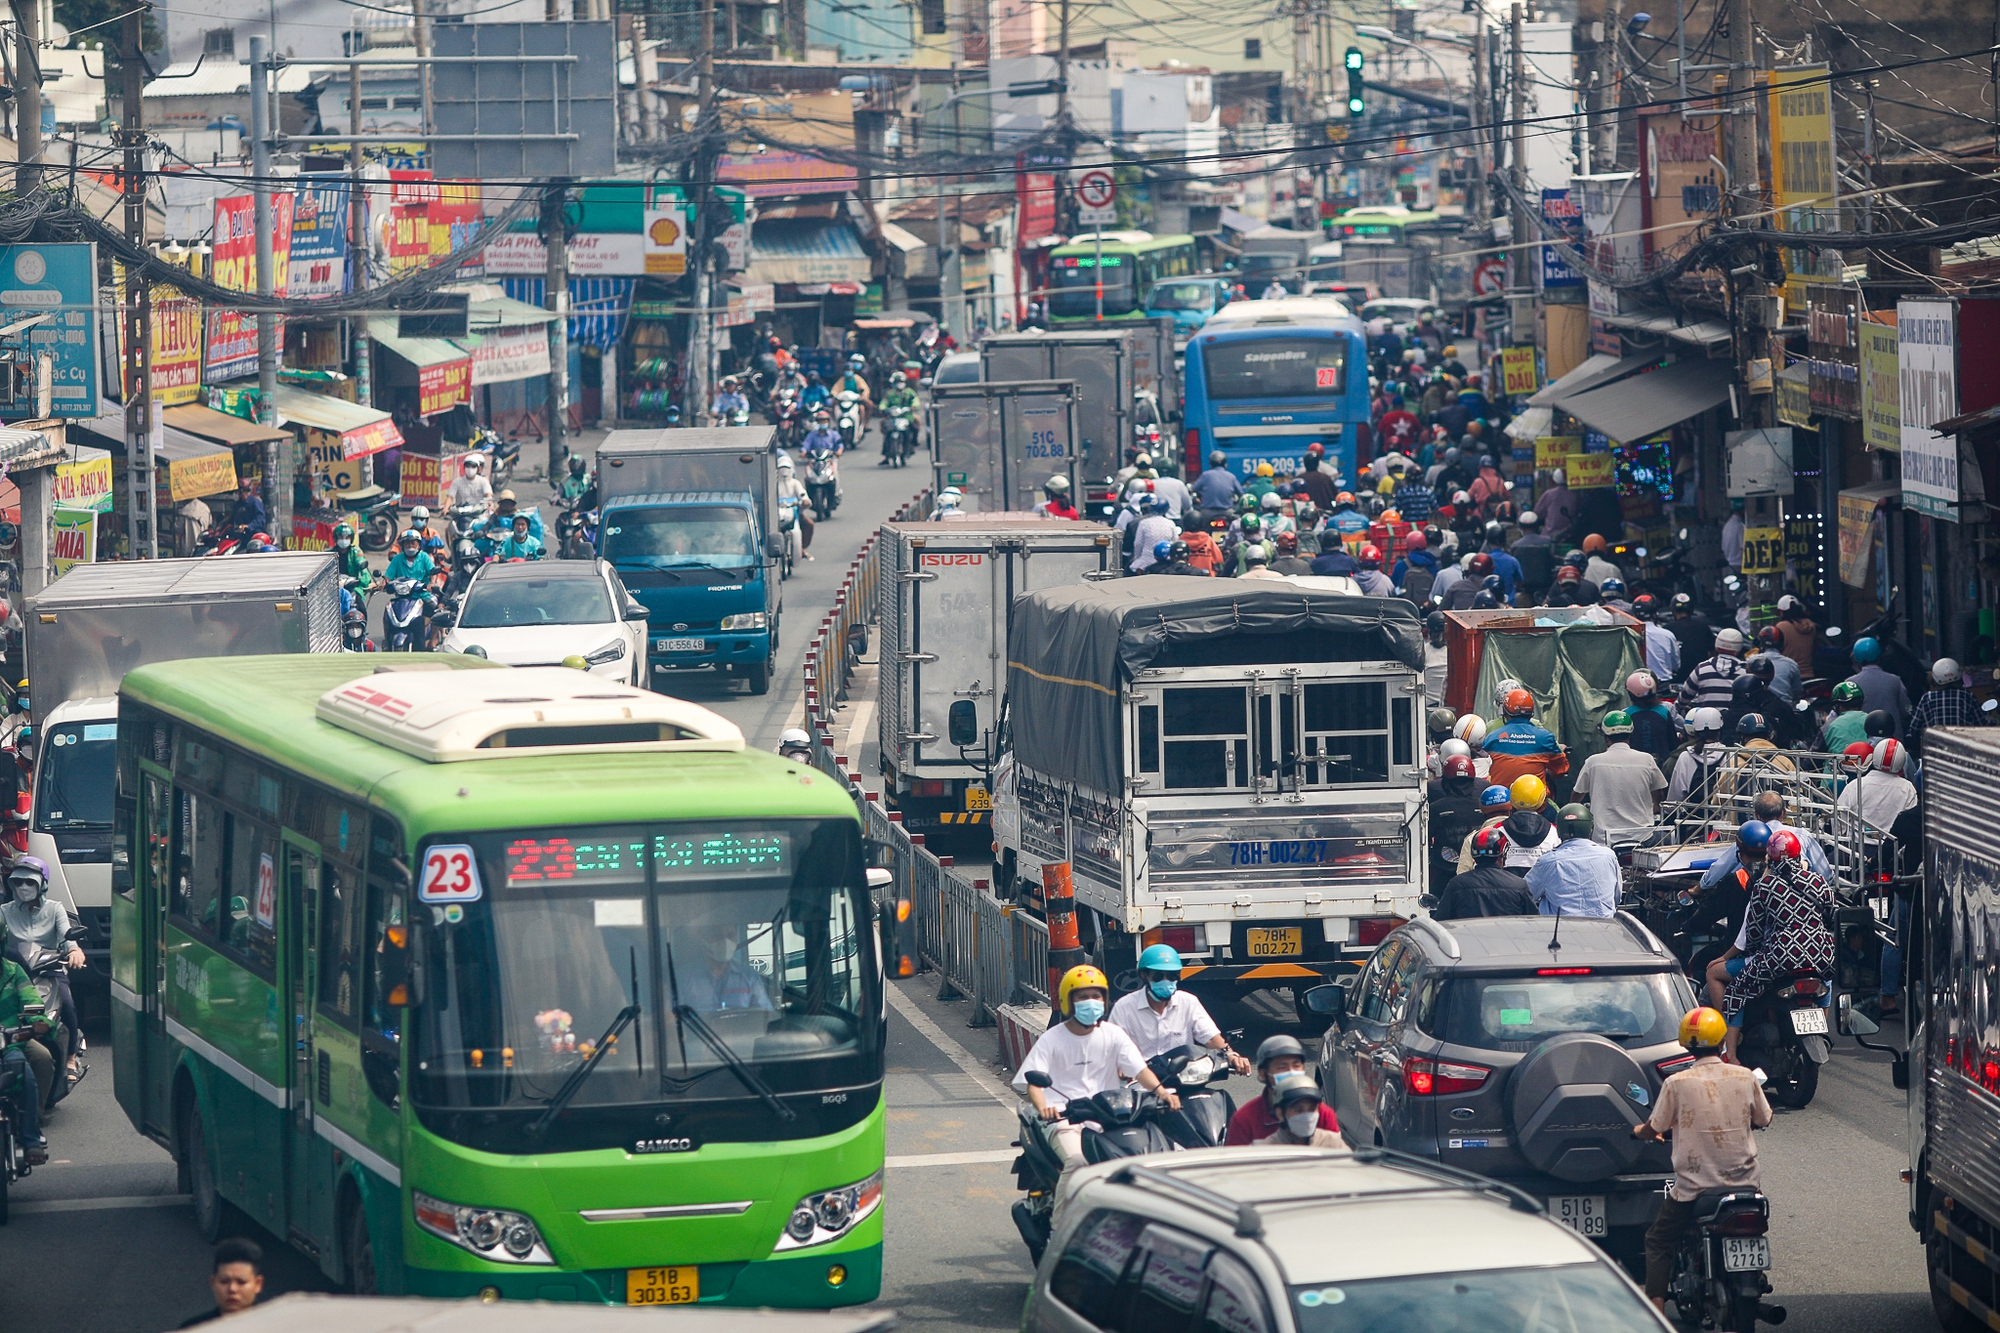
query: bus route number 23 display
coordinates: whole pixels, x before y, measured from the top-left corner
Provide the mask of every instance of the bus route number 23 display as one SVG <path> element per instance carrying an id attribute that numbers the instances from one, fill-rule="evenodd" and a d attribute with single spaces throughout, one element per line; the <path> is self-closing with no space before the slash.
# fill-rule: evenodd
<path id="1" fill-rule="evenodd" d="M 430 847 L 424 857 L 418 891 L 419 901 L 428 904 L 464 904 L 478 901 L 482 895 L 482 887 L 477 860 L 471 847 L 464 844 L 438 844 Z"/>

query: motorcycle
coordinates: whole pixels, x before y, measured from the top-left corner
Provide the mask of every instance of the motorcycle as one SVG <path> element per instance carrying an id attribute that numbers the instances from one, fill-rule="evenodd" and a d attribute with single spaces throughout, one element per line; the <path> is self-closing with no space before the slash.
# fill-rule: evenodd
<path id="1" fill-rule="evenodd" d="M 780 520 L 780 558 L 783 578 L 791 578 L 800 550 L 799 503 L 797 497 L 782 495 L 779 499 Z"/>
<path id="2" fill-rule="evenodd" d="M 914 417 L 908 409 L 898 408 L 893 410 L 883 423 L 883 455 L 885 462 L 896 467 L 906 466 L 909 458 L 915 451 L 916 431 Z"/>
<path id="3" fill-rule="evenodd" d="M 359 489 L 339 496 L 340 507 L 348 513 L 350 522 L 355 529 L 358 541 L 364 551 L 379 552 L 387 550 L 394 544 L 399 530 L 401 495 L 376 486 Z"/>
<path id="4" fill-rule="evenodd" d="M 38 1038 L 51 1054 L 57 1074 L 41 1109 L 45 1118 L 90 1071 L 80 1058 L 86 1045 L 81 1031 L 71 1031 L 59 1022 L 48 1035 Z M 59 1015 L 61 1006 L 56 983 L 66 978 L 69 970 L 65 952 L 52 951 L 37 944 L 17 947 L 16 956 L 39 995 L 45 1012 Z M 76 924 L 65 933 L 65 943 L 77 944 L 88 936 L 88 928 Z M 74 1075 L 67 1074 L 69 1059 L 77 1056 L 77 1069 Z"/>
<path id="5" fill-rule="evenodd" d="M 1816 1091 L 1820 1068 L 1830 1056 L 1830 1029 L 1824 1000 L 1830 993 L 1831 977 L 1821 972 L 1801 971 L 1782 974 L 1743 1010 L 1737 1053 L 1738 1062 L 1763 1071 L 1767 1078 L 1767 1096 L 1775 1104 L 1796 1109 L 1809 1105 Z"/>
<path id="6" fill-rule="evenodd" d="M 1682 1238 L 1675 1256 L 1669 1292 L 1683 1325 L 1732 1333 L 1752 1333 L 1760 1319 L 1775 1326 L 1786 1319 L 1786 1308 L 1762 1302 L 1762 1296 L 1770 1293 L 1769 1200 L 1754 1187 L 1707 1190 L 1697 1199 L 1692 1223 Z"/>
<path id="7" fill-rule="evenodd" d="M 458 541 L 475 537 L 483 531 L 488 519 L 488 510 L 482 505 L 474 503 L 453 506 L 448 512 L 448 541 L 455 546 Z"/>
<path id="8" fill-rule="evenodd" d="M 218 525 L 205 531 L 191 554 L 195 557 L 230 554 L 251 534 L 251 529 L 241 525 Z"/>
<path id="9" fill-rule="evenodd" d="M 830 518 L 840 499 L 837 457 L 831 449 L 815 449 L 806 454 L 807 463 L 805 481 L 809 498 L 818 521 L 825 522 Z"/>
<path id="10" fill-rule="evenodd" d="M 399 578 L 389 582 L 390 600 L 384 611 L 385 650 L 392 652 L 419 652 L 427 649 L 426 618 L 427 603 L 417 579 Z"/>
<path id="11" fill-rule="evenodd" d="M 13 1182 L 31 1174 L 33 1167 L 46 1161 L 46 1150 L 28 1148 L 21 1140 L 17 1118 L 17 1079 L 33 1079 L 31 1068 L 11 1063 L 0 1067 L 0 1225 L 8 1221 L 8 1193 Z M 0 1028 L 0 1049 L 22 1041 L 35 1039 L 33 1021 L 47 1017 L 46 1005 L 24 1005 L 22 1013 L 23 1025 L 15 1028 Z"/>
<path id="12" fill-rule="evenodd" d="M 739 406 L 731 409 L 724 424 L 731 427 L 746 427 L 749 419 L 749 410 L 747 406 Z"/>
<path id="13" fill-rule="evenodd" d="M 836 424 L 843 448 L 851 450 L 858 446 L 861 428 L 860 395 L 852 390 L 844 390 L 837 395 Z"/>
<path id="14" fill-rule="evenodd" d="M 1148 1061 L 1148 1067 L 1164 1086 L 1176 1092 L 1181 1105 L 1178 1110 L 1162 1110 L 1158 1123 L 1168 1138 L 1179 1148 L 1191 1149 L 1222 1146 L 1236 1108 L 1233 1098 L 1222 1087 L 1210 1086 L 1226 1082 L 1231 1072 L 1221 1053 L 1205 1047 L 1190 1046 L 1178 1051 L 1164 1052 Z"/>
<path id="15" fill-rule="evenodd" d="M 559 559 L 590 559 L 595 557 L 594 532 L 587 533 L 587 528 L 594 528 L 595 511 L 590 511 L 589 519 L 594 520 L 588 523 L 585 514 L 570 510 L 561 514 L 556 521 L 557 551 Z"/>
<path id="16" fill-rule="evenodd" d="M 343 646 L 345 651 L 354 652 L 376 652 L 375 644 L 367 638 L 367 617 L 365 612 L 357 608 L 348 611 L 343 618 Z"/>
<path id="17" fill-rule="evenodd" d="M 1173 1144 L 1158 1122 L 1165 1105 L 1155 1094 L 1134 1088 L 1119 1088 L 1068 1103 L 1060 1117 L 1068 1123 L 1085 1125 L 1081 1140 L 1086 1161 L 1093 1164 L 1119 1158 L 1172 1151 Z M 1052 1232 L 1056 1191 L 1067 1159 L 1058 1143 L 1054 1123 L 1045 1121 L 1025 1100 L 1018 1109 L 1020 1137 L 1012 1144 L 1022 1150 L 1010 1168 L 1027 1197 L 1012 1204 L 1011 1215 L 1034 1263 L 1039 1264 Z M 1053 1085 L 1048 1073 L 1035 1069 L 1024 1076 L 1029 1085 L 1045 1089 Z M 1172 1052 L 1155 1059 L 1167 1061 L 1176 1071 L 1186 1060 L 1185 1052 Z"/>
<path id="18" fill-rule="evenodd" d="M 503 485 L 518 461 L 520 449 L 519 440 L 502 437 L 492 429 L 483 427 L 477 430 L 471 442 L 473 448 L 488 455 L 488 476 L 496 489 Z"/>
<path id="19" fill-rule="evenodd" d="M 796 393 L 789 388 L 783 388 L 774 397 L 768 416 L 777 433 L 776 441 L 779 448 L 795 449 L 805 430 L 804 418 L 798 403 Z"/>

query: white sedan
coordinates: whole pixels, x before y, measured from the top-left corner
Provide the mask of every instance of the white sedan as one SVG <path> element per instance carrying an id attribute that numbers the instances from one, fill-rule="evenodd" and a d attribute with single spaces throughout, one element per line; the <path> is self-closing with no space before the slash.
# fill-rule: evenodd
<path id="1" fill-rule="evenodd" d="M 601 560 L 544 560 L 535 562 L 490 564 L 478 572 L 465 592 L 456 622 L 441 642 L 441 651 L 468 652 L 476 649 L 490 660 L 512 666 L 560 665 L 566 657 L 582 656 L 592 674 L 614 678 L 642 688 L 650 684 L 646 658 L 646 610 L 624 587 L 609 564 Z"/>

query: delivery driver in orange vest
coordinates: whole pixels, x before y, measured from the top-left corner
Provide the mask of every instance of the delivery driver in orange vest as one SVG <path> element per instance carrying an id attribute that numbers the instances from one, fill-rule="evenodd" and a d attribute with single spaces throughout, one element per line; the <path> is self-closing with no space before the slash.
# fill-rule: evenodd
<path id="1" fill-rule="evenodd" d="M 1501 701 L 1505 719 L 1501 726 L 1487 736 L 1483 748 L 1492 761 L 1487 781 L 1509 786 L 1517 778 L 1528 775 L 1540 778 L 1546 783 L 1569 772 L 1569 762 L 1566 752 L 1551 732 L 1534 722 L 1534 698 L 1528 689 L 1519 687 L 1507 692 Z"/>

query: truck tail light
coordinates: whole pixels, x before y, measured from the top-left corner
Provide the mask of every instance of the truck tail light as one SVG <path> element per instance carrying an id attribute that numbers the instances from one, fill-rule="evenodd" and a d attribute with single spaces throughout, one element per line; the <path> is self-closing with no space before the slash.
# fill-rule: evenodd
<path id="1" fill-rule="evenodd" d="M 1405 922 L 1404 918 L 1389 916 L 1356 919 L 1353 923 L 1354 943 L 1361 946 L 1372 947 L 1380 944 L 1388 935 Z"/>
<path id="2" fill-rule="evenodd" d="M 1165 926 L 1146 931 L 1142 937 L 1143 947 L 1155 944 L 1164 944 L 1182 953 L 1202 952 L 1203 946 L 1199 941 L 1198 928 L 1189 924 L 1188 926 Z"/>
<path id="3" fill-rule="evenodd" d="M 1476 1065 L 1442 1061 L 1421 1057 L 1412 1057 L 1405 1062 L 1404 1082 L 1407 1093 L 1414 1096 L 1430 1096 L 1464 1094 L 1478 1090 L 1490 1075 L 1490 1069 Z"/>
<path id="4" fill-rule="evenodd" d="M 936 797 L 949 796 L 951 792 L 951 783 L 946 780 L 912 780 L 908 788 L 911 795 L 923 797 Z"/>

